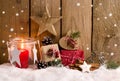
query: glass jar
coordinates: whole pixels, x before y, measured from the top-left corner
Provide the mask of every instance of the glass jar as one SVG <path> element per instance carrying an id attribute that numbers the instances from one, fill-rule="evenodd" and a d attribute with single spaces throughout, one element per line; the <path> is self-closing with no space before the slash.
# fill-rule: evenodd
<path id="1" fill-rule="evenodd" d="M 36 40 L 32 38 L 12 38 L 14 39 L 10 39 L 7 43 L 8 51 L 8 55 L 10 56 L 8 56 L 11 63 L 16 65 L 17 67 L 22 68 L 27 68 L 29 64 L 32 64 L 36 62 L 37 60 L 37 55 L 39 51 L 40 46 L 39 48 L 39 42 Z"/>

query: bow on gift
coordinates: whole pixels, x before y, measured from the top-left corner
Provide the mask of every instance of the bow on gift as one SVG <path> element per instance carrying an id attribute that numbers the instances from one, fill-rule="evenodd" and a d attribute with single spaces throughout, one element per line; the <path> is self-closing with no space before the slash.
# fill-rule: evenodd
<path id="1" fill-rule="evenodd" d="M 77 43 L 75 40 L 70 37 L 68 37 L 66 38 L 67 44 L 68 45 L 73 48 L 75 48 L 75 46 Z"/>

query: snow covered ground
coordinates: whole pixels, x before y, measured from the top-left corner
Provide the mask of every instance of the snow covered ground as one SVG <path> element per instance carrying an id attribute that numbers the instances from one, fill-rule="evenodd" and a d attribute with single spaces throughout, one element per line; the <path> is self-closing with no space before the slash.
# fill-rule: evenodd
<path id="1" fill-rule="evenodd" d="M 66 67 L 51 67 L 44 69 L 38 70 L 37 68 L 36 70 L 34 69 L 35 70 L 28 68 L 30 69 L 20 69 L 10 65 L 11 64 L 2 64 L 4 65 L 0 65 L 0 81 L 120 81 L 120 67 L 117 69 L 113 70 L 109 70 L 104 67 L 103 66 L 96 70 L 89 73 L 83 73 L 79 71 L 65 68 Z"/>

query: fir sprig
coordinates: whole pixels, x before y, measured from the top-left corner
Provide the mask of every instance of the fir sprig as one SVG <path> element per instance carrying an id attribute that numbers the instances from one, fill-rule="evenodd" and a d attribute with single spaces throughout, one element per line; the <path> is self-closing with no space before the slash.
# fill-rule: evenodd
<path id="1" fill-rule="evenodd" d="M 80 32 L 79 31 L 77 32 L 71 33 L 70 37 L 74 39 L 75 38 L 81 37 L 80 36 Z"/>
<path id="2" fill-rule="evenodd" d="M 109 61 L 107 64 L 107 68 L 110 69 L 115 69 L 119 67 L 119 64 L 118 64 L 113 61 Z"/>

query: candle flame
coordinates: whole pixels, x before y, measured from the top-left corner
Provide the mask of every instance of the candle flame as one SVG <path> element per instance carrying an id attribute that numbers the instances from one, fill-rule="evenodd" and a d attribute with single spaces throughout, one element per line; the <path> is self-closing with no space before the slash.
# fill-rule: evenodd
<path id="1" fill-rule="evenodd" d="M 24 47 L 24 42 L 23 44 L 24 40 L 22 40 L 21 43 L 21 49 L 25 48 Z"/>

